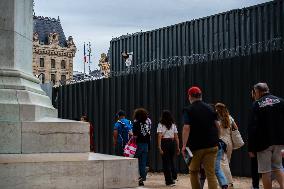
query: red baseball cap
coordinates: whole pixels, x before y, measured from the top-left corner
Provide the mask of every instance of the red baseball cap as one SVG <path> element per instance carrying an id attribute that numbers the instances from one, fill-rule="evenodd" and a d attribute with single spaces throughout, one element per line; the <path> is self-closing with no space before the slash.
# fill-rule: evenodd
<path id="1" fill-rule="evenodd" d="M 190 95 L 190 96 L 198 94 L 202 94 L 202 92 L 200 88 L 196 86 L 192 86 L 192 87 L 188 89 L 188 95 Z"/>

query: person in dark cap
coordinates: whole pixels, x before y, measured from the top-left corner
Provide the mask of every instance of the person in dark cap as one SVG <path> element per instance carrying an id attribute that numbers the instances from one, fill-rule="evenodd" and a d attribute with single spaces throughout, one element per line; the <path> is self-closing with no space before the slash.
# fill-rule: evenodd
<path id="1" fill-rule="evenodd" d="M 199 171 L 201 164 L 203 165 L 208 182 L 208 189 L 217 189 L 217 179 L 215 173 L 215 163 L 217 155 L 219 138 L 218 133 L 218 129 L 219 125 L 218 121 L 217 114 L 211 106 L 207 104 L 202 101 L 202 92 L 199 87 L 193 86 L 188 91 L 188 99 L 191 105 L 185 108 L 183 113 L 184 123 L 182 137 L 183 146 L 182 149 L 182 154 L 185 155 L 186 146 L 188 146 L 192 152 L 193 156 L 190 165 L 189 164 L 190 177 L 192 188 L 197 189 L 201 189 L 199 178 Z"/>
<path id="2" fill-rule="evenodd" d="M 126 119 L 126 113 L 122 110 L 121 110 L 117 112 L 116 117 L 116 122 L 114 126 L 113 137 L 114 146 L 115 150 L 115 155 L 119 156 L 123 156 L 124 154 L 124 148 L 125 146 L 128 142 L 132 133 L 132 124 L 130 120 Z"/>
<path id="3" fill-rule="evenodd" d="M 284 100 L 276 96 L 270 94 L 268 85 L 265 83 L 256 83 L 253 87 L 251 94 L 254 101 L 250 118 L 250 122 L 248 126 L 248 144 L 249 156 L 252 158 L 256 156 L 258 163 L 258 172 L 262 174 L 262 178 L 264 189 L 271 189 L 272 187 L 271 174 L 274 174 L 279 184 L 281 189 L 284 189 L 284 175 L 281 170 L 282 166 L 282 158 L 281 151 L 284 146 Z"/>

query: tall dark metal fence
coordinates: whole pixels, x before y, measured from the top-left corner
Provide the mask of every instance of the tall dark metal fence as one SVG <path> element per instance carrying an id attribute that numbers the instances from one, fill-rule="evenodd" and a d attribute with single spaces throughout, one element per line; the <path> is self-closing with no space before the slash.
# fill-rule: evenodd
<path id="1" fill-rule="evenodd" d="M 111 67 L 111 71 L 120 72 L 126 69 L 121 53 L 124 52 L 133 52 L 133 67 L 146 62 L 150 62 L 156 60 L 166 59 L 170 57 L 179 56 L 190 56 L 196 54 L 214 54 L 214 52 L 220 52 L 233 49 L 239 53 L 243 54 L 241 49 L 246 51 L 247 44 L 255 44 L 270 40 L 274 38 L 284 38 L 284 5 L 283 0 L 275 0 L 270 2 L 241 9 L 237 9 L 203 18 L 190 21 L 146 32 L 139 32 L 134 34 L 122 36 L 118 38 L 114 38 L 110 43 L 109 55 Z M 254 45 L 250 50 L 253 53 L 262 52 L 266 50 L 261 46 Z M 226 58 L 228 53 L 215 55 L 210 59 L 222 58 Z"/>
<path id="2" fill-rule="evenodd" d="M 96 151 L 100 153 L 112 154 L 113 150 L 112 139 L 112 135 L 114 120 L 114 116 L 117 110 L 124 109 L 130 118 L 134 109 L 138 107 L 144 107 L 149 111 L 153 124 L 151 140 L 150 161 L 150 166 L 153 171 L 161 170 L 161 160 L 156 147 L 156 129 L 160 115 L 163 109 L 169 109 L 175 117 L 180 134 L 182 130 L 182 110 L 184 106 L 188 104 L 186 97 L 186 89 L 192 85 L 199 85 L 202 89 L 204 93 L 204 100 L 211 103 L 224 102 L 229 108 L 232 114 L 239 126 L 241 133 L 246 141 L 247 135 L 246 126 L 247 128 L 248 111 L 252 102 L 250 98 L 250 91 L 253 84 L 260 81 L 264 81 L 268 83 L 273 94 L 284 97 L 284 79 L 283 75 L 284 71 L 284 53 L 282 49 L 273 52 L 259 53 L 247 56 L 238 56 L 231 58 L 227 58 L 199 63 L 188 64 L 145 72 L 138 72 L 134 74 L 124 75 L 100 80 L 90 81 L 58 87 L 54 91 L 54 96 L 58 96 L 53 104 L 58 107 L 59 117 L 63 118 L 74 119 L 78 118 L 83 114 L 87 114 L 95 128 L 94 134 L 95 138 Z M 232 171 L 234 175 L 248 176 L 250 172 L 246 146 L 241 149 L 234 151 L 232 159 Z M 183 171 L 187 169 L 180 157 L 177 163 L 179 170 Z"/>

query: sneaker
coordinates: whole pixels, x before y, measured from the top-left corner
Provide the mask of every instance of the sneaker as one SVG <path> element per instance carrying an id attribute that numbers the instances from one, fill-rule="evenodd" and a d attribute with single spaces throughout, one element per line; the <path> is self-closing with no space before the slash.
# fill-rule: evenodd
<path id="1" fill-rule="evenodd" d="M 234 185 L 231 183 L 230 185 L 229 183 L 228 189 L 234 189 Z"/>
<path id="2" fill-rule="evenodd" d="M 169 183 L 166 183 L 167 186 L 175 186 L 176 185 L 174 181 L 173 181 Z"/>
<path id="3" fill-rule="evenodd" d="M 144 186 L 144 182 L 141 180 L 139 180 L 139 186 Z"/>
<path id="4" fill-rule="evenodd" d="M 169 185 L 167 185 L 171 187 L 176 186 L 176 185 L 177 184 L 173 183 Z"/>
<path id="5" fill-rule="evenodd" d="M 228 185 L 224 185 L 220 188 L 224 189 L 228 189 Z"/>

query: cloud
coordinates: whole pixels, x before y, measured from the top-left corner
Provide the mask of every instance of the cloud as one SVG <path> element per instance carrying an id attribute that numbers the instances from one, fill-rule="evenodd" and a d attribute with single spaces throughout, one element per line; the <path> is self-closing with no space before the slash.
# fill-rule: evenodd
<path id="1" fill-rule="evenodd" d="M 35 11 L 36 15 L 47 16 L 56 18 L 60 16 L 61 22 L 66 36 L 72 35 L 79 50 L 76 54 L 74 61 L 74 70 L 83 70 L 83 65 L 82 60 L 83 54 L 82 50 L 84 41 L 93 43 L 94 49 L 93 63 L 92 68 L 94 69 L 98 63 L 99 58 L 101 53 L 106 53 L 109 47 L 109 43 L 112 38 L 128 33 L 133 33 L 141 30 L 145 31 L 158 28 L 215 14 L 233 9 L 245 7 L 269 1 L 267 0 L 181 0 L 96 0 L 83 0 L 77 1 L 63 0 L 35 0 Z"/>

